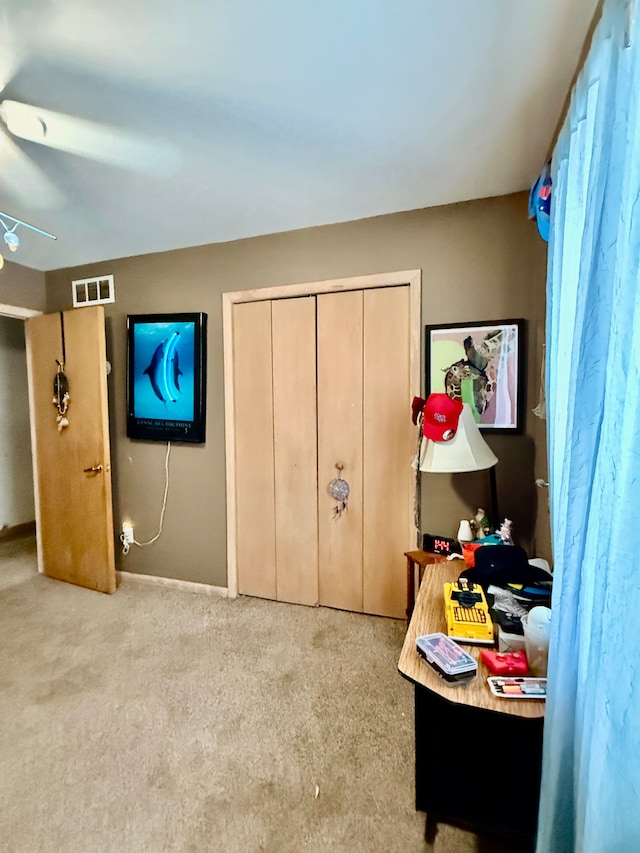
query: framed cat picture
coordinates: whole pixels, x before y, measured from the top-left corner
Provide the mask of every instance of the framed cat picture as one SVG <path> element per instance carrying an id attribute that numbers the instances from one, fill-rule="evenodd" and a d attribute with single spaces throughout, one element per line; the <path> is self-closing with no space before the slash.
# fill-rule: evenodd
<path id="1" fill-rule="evenodd" d="M 524 424 L 525 322 L 522 318 L 505 320 L 429 325 L 425 326 L 425 391 L 427 396 L 431 393 L 445 393 L 468 404 L 480 429 L 504 432 L 521 432 Z"/>

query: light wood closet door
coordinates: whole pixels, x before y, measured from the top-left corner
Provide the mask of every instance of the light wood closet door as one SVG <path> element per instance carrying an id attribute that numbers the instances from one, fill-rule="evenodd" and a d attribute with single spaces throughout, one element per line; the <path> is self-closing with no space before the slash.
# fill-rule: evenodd
<path id="1" fill-rule="evenodd" d="M 275 488 L 274 463 L 272 350 L 271 344 L 271 301 L 236 304 L 233 309 L 236 472 L 236 532 L 239 593 L 272 599 L 277 599 L 276 572 Z"/>
<path id="2" fill-rule="evenodd" d="M 403 619 L 406 598 L 405 559 L 413 480 L 410 464 L 414 441 L 410 415 L 409 289 L 408 285 L 234 305 L 234 390 L 235 394 L 237 561 L 239 593 L 298 603 L 322 605 Z M 335 501 L 326 493 L 329 482 L 337 476 L 336 462 L 343 464 L 342 475 L 351 486 L 347 511 L 335 518 Z"/>
<path id="3" fill-rule="evenodd" d="M 401 286 L 318 296 L 318 392 L 319 564 L 320 604 L 338 608 L 400 618 L 404 617 L 406 593 L 404 552 L 407 548 L 407 518 L 411 507 L 410 464 L 414 440 L 408 404 L 410 390 L 409 288 Z M 351 486 L 347 511 L 340 516 L 331 514 L 336 503 L 326 494 L 326 485 L 337 475 L 336 462 L 344 464 L 342 475 Z"/>
<path id="4" fill-rule="evenodd" d="M 274 300 L 272 308 L 273 394 L 277 600 L 314 605 L 318 603 L 317 446 L 316 378 L 316 326 L 315 297 Z"/>
<path id="5" fill-rule="evenodd" d="M 364 293 L 364 394 L 363 407 L 364 429 L 363 452 L 364 554 L 363 610 L 368 613 L 397 617 L 403 617 L 406 602 L 405 563 L 403 552 L 407 550 L 407 520 L 411 497 L 411 460 L 414 442 L 414 433 L 410 415 L 409 340 L 409 287 L 394 287 L 369 290 Z"/>
<path id="6" fill-rule="evenodd" d="M 314 297 L 287 300 L 241 303 L 233 308 L 236 472 L 236 523 L 238 590 L 242 594 L 289 602 L 314 605 L 318 603 L 317 519 L 316 329 Z"/>
<path id="7" fill-rule="evenodd" d="M 353 611 L 363 611 L 363 509 L 362 490 L 363 472 L 362 461 L 363 439 L 363 291 L 319 295 L 317 300 L 318 354 L 318 456 L 319 596 L 320 604 Z M 338 516 L 335 512 L 336 502 L 327 492 L 328 483 L 339 475 L 335 463 L 344 465 L 341 475 L 349 484 L 350 492 L 347 511 Z"/>

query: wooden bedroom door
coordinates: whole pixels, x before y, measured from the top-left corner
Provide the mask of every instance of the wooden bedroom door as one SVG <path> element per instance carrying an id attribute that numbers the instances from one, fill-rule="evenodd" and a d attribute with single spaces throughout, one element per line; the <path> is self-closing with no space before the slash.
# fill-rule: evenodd
<path id="1" fill-rule="evenodd" d="M 104 312 L 101 305 L 34 317 L 26 321 L 27 360 L 34 465 L 38 555 L 40 568 L 47 576 L 111 594 L 116 589 L 107 395 L 107 375 Z M 65 363 L 64 371 L 69 383 L 68 426 L 59 431 L 56 423 L 57 407 L 52 403 L 57 360 Z"/>
<path id="2" fill-rule="evenodd" d="M 410 290 L 409 285 L 320 294 L 316 296 L 237 303 L 232 306 L 235 464 L 234 503 L 238 593 L 300 603 L 316 604 L 400 618 L 404 616 L 406 592 L 404 551 L 409 547 L 407 519 L 411 516 L 413 431 L 410 416 Z M 337 513 L 338 504 L 327 492 L 328 483 L 340 474 L 351 486 L 346 511 Z"/>

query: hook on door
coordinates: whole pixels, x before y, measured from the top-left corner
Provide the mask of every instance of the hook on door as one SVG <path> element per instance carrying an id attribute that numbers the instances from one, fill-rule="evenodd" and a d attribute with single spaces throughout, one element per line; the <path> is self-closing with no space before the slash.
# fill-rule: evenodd
<path id="1" fill-rule="evenodd" d="M 99 473 L 103 471 L 103 464 L 99 464 L 94 466 L 87 468 L 84 469 L 84 473 Z"/>

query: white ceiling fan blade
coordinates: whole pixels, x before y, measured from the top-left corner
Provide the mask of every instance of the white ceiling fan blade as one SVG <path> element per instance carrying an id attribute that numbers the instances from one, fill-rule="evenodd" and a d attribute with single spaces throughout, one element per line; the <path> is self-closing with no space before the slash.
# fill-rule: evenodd
<path id="1" fill-rule="evenodd" d="M 15 143 L 4 134 L 0 134 L 0 190 L 5 191 L 14 200 L 22 205 L 26 202 L 32 207 L 43 209 L 60 208 L 64 201 L 64 197 L 58 189 Z"/>
<path id="2" fill-rule="evenodd" d="M 0 105 L 0 116 L 12 134 L 23 139 L 63 151 L 132 170 L 161 175 L 170 175 L 176 172 L 180 164 L 180 158 L 177 150 L 163 140 L 157 140 L 91 121 L 6 99 Z"/>

